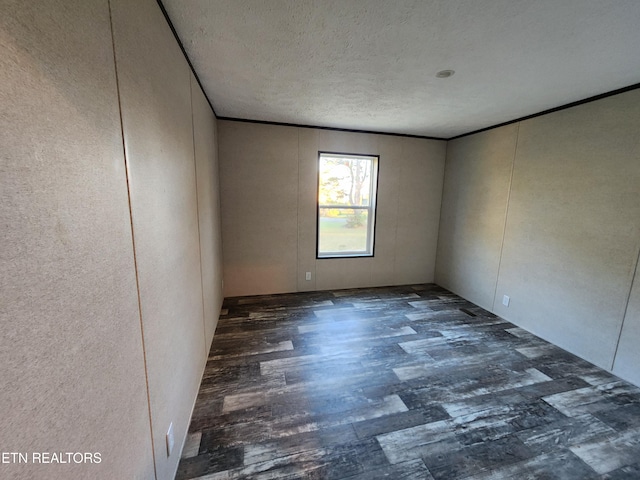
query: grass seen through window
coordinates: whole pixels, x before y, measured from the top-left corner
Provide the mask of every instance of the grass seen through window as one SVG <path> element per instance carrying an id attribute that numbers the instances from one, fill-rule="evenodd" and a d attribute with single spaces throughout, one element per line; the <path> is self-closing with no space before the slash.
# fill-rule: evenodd
<path id="1" fill-rule="evenodd" d="M 321 153 L 319 161 L 318 220 L 318 234 L 317 253 L 318 257 L 373 256 L 373 241 L 377 171 L 377 157 L 367 156 Z"/>

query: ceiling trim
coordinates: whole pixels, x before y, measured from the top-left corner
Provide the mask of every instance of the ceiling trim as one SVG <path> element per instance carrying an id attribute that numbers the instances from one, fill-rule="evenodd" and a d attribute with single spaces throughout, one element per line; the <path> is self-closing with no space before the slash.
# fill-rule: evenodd
<path id="1" fill-rule="evenodd" d="M 218 117 L 218 120 L 223 120 L 237 122 L 252 123 L 270 125 L 292 127 L 314 129 L 326 130 L 342 132 L 357 133 L 371 134 L 393 136 L 415 138 L 442 141 L 447 141 L 447 138 L 440 137 L 426 136 L 379 131 L 375 131 L 322 126 L 289 123 L 258 120 L 240 118 L 230 117 Z"/>
<path id="2" fill-rule="evenodd" d="M 356 133 L 374 134 L 444 141 L 450 141 L 526 120 L 545 115 L 591 102 L 630 91 L 640 89 L 640 83 L 634 84 L 556 107 L 548 109 L 532 114 L 451 137 L 439 137 L 366 130 L 340 128 L 312 125 L 297 124 L 230 117 L 221 117 L 217 114 L 209 96 L 208 96 L 175 28 L 161 0 L 156 0 L 159 7 L 193 74 L 215 117 L 220 120 L 271 125 L 296 127 Z"/>
<path id="3" fill-rule="evenodd" d="M 218 118 L 214 107 L 201 82 L 197 73 L 194 68 L 192 63 L 174 26 L 161 0 L 157 0 L 157 3 L 170 29 L 182 52 L 184 57 L 188 64 L 195 78 L 213 113 L 216 118 Z"/>
<path id="4" fill-rule="evenodd" d="M 445 139 L 448 141 L 454 140 L 479 133 L 504 126 L 534 118 L 581 105 L 634 90 L 640 89 L 640 82 L 632 85 L 586 98 L 536 113 L 487 127 Z"/>

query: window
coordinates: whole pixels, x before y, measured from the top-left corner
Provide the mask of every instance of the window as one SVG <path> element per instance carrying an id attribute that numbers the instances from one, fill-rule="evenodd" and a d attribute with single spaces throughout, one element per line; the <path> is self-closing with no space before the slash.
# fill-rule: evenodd
<path id="1" fill-rule="evenodd" d="M 378 162 L 378 156 L 319 152 L 317 230 L 317 258 L 373 256 Z"/>

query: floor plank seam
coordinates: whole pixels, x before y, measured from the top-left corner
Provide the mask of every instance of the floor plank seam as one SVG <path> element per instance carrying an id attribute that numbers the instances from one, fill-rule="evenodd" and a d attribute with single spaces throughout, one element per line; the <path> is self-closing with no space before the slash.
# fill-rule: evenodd
<path id="1" fill-rule="evenodd" d="M 176 478 L 180 480 L 257 479 L 326 479 L 373 480 L 381 478 L 435 480 L 466 479 L 494 480 L 515 478 L 612 479 L 640 478 L 640 389 L 551 344 L 434 284 L 416 285 L 229 298 L 224 301 Z"/>

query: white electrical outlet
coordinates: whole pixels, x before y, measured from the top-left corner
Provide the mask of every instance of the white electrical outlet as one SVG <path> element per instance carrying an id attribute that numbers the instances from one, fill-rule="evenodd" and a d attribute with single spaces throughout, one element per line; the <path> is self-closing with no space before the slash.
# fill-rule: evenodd
<path id="1" fill-rule="evenodd" d="M 167 454 L 168 458 L 171 454 L 174 446 L 174 439 L 173 424 L 171 423 L 168 429 L 166 436 L 166 444 Z"/>
<path id="2" fill-rule="evenodd" d="M 305 279 L 308 281 L 312 280 L 311 279 L 311 272 L 306 272 Z"/>
<path id="3" fill-rule="evenodd" d="M 510 297 L 504 294 L 502 302 L 503 305 L 508 307 L 510 303 Z"/>

